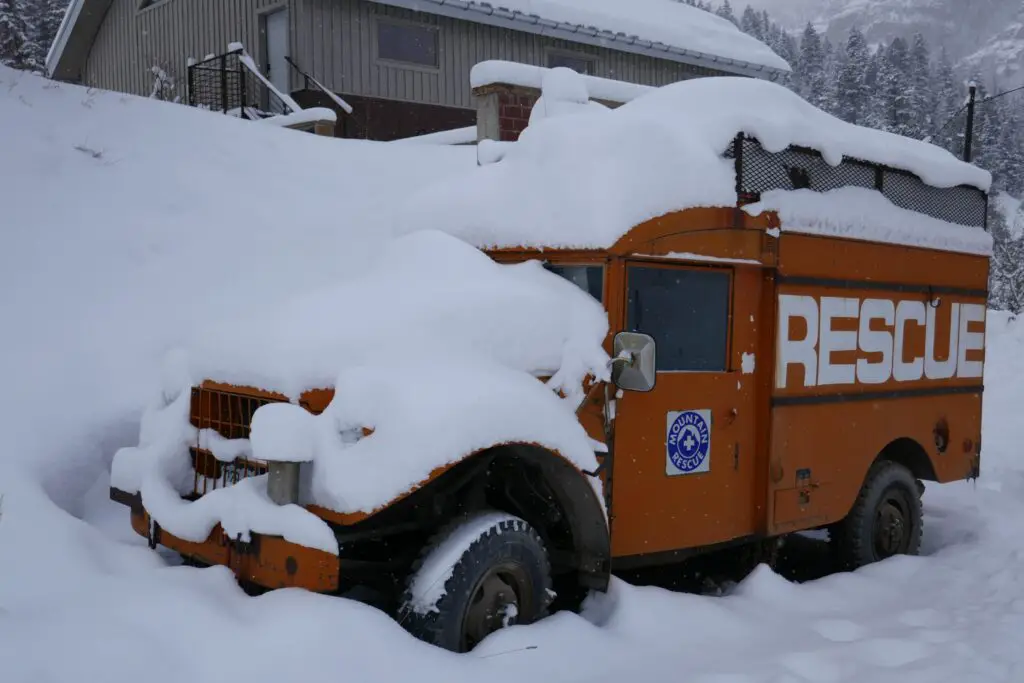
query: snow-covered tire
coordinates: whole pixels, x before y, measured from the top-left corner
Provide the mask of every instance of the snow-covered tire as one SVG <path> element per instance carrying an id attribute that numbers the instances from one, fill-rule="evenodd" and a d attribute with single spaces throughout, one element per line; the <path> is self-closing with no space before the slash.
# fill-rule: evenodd
<path id="1" fill-rule="evenodd" d="M 839 569 L 852 570 L 897 555 L 915 555 L 919 553 L 923 529 L 923 516 L 919 483 L 907 468 L 895 462 L 883 460 L 875 463 L 870 469 L 860 492 L 848 516 L 830 528 L 830 546 Z"/>
<path id="2" fill-rule="evenodd" d="M 528 523 L 516 516 L 500 512 L 488 511 L 458 518 L 446 526 L 426 544 L 424 551 L 412 567 L 398 613 L 399 622 L 413 635 L 421 640 L 454 652 L 468 652 L 492 632 L 509 625 L 533 623 L 546 615 L 551 593 L 551 571 L 547 551 L 539 535 Z"/>

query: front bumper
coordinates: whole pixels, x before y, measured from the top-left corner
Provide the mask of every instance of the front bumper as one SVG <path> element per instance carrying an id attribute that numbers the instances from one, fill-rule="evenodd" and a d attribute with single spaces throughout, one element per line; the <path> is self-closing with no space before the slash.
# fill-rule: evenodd
<path id="1" fill-rule="evenodd" d="M 150 516 L 144 508 L 139 494 L 131 494 L 116 488 L 110 488 L 110 499 L 131 508 L 131 526 L 140 535 L 148 540 L 151 548 L 161 545 L 177 552 L 183 556 L 210 565 L 228 566 L 239 579 L 267 588 L 295 587 L 323 593 L 336 592 L 339 586 L 340 561 L 338 556 L 287 541 L 281 537 L 251 533 L 249 542 L 229 538 L 218 524 L 206 540 L 198 543 L 181 539 L 161 528 Z"/>

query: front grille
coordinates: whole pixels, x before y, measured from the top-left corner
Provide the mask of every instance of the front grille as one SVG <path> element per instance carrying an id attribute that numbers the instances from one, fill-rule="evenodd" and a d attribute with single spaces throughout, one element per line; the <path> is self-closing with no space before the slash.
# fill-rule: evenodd
<path id="1" fill-rule="evenodd" d="M 265 473 L 268 467 L 261 461 L 240 457 L 231 462 L 220 461 L 209 450 L 199 447 L 199 429 L 212 429 L 226 439 L 249 439 L 253 415 L 260 406 L 285 400 L 269 397 L 248 395 L 203 387 L 193 387 L 191 397 L 190 422 L 196 429 L 196 443 L 190 450 L 194 474 L 193 494 L 196 498 L 212 490 L 232 485 L 243 479 Z"/>

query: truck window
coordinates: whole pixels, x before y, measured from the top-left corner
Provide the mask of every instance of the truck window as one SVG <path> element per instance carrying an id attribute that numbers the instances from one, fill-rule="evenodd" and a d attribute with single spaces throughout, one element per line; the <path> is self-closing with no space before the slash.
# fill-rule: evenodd
<path id="1" fill-rule="evenodd" d="M 651 335 L 657 343 L 657 370 L 710 372 L 726 370 L 731 274 L 727 270 L 651 267 L 630 267 L 628 271 L 628 298 L 627 325 L 629 330 Z"/>
<path id="2" fill-rule="evenodd" d="M 545 263 L 546 269 L 572 282 L 591 295 L 598 301 L 603 303 L 603 267 L 599 265 L 574 265 Z"/>

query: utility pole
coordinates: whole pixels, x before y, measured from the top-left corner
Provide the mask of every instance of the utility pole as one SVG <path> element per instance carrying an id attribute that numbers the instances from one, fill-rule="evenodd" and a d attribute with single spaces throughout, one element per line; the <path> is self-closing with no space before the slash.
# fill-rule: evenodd
<path id="1" fill-rule="evenodd" d="M 967 118 L 965 139 L 964 148 L 964 161 L 970 163 L 972 155 L 973 134 L 976 96 L 976 86 L 973 82 L 969 87 L 969 98 L 967 108 Z"/>

